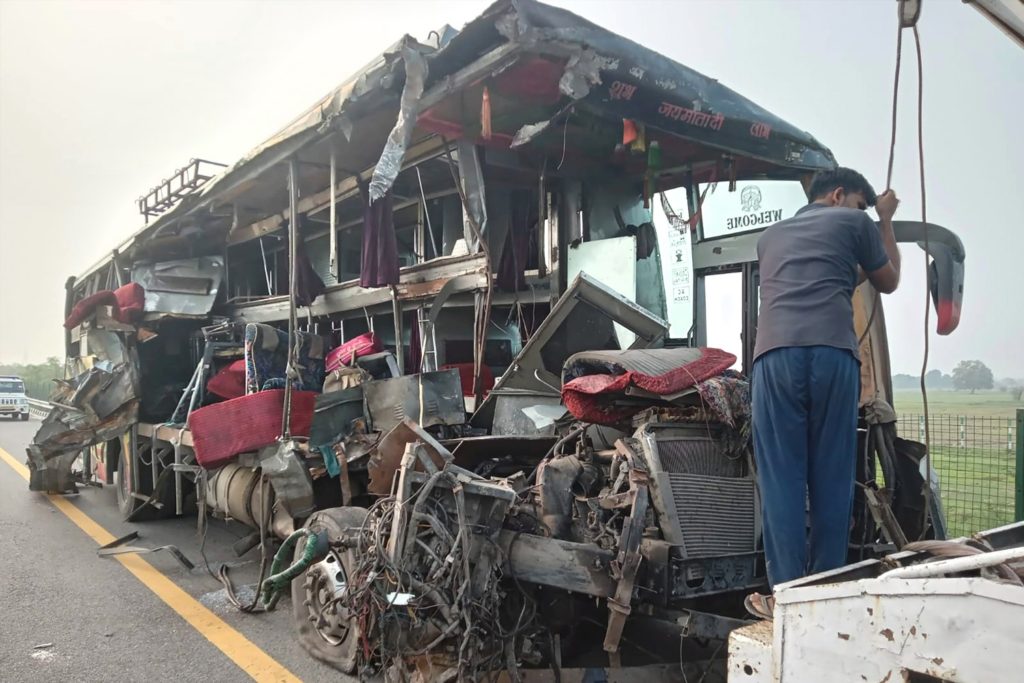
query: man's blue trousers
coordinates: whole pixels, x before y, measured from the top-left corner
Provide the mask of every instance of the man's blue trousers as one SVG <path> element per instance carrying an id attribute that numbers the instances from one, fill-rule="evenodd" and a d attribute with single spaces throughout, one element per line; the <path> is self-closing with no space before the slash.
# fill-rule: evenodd
<path id="1" fill-rule="evenodd" d="M 752 376 L 753 439 L 763 517 L 763 535 L 769 581 L 772 586 L 811 574 L 839 567 L 846 563 L 856 466 L 857 414 L 860 389 L 860 364 L 849 350 L 823 346 L 777 348 L 762 355 L 755 361 Z"/>

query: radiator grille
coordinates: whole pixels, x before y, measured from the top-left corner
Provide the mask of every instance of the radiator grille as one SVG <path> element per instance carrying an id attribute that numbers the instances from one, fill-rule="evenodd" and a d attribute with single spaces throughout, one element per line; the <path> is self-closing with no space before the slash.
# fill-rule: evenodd
<path id="1" fill-rule="evenodd" d="M 659 458 L 664 471 L 675 474 L 687 474 L 722 477 L 741 477 L 743 473 L 743 462 L 741 458 L 731 458 L 725 455 L 716 443 L 710 439 L 676 438 L 672 439 L 658 439 L 657 444 Z"/>
<path id="2" fill-rule="evenodd" d="M 752 479 L 668 473 L 672 498 L 680 525 L 686 556 L 695 558 L 749 552 L 755 550 L 755 506 L 754 483 Z"/>
<path id="3" fill-rule="evenodd" d="M 759 512 L 756 508 L 756 488 L 744 458 L 731 458 L 724 453 L 717 440 L 721 433 L 713 426 L 710 431 L 687 426 L 647 431 L 648 439 L 640 439 L 657 483 L 654 493 L 660 499 L 659 508 L 667 512 L 658 519 L 667 540 L 681 546 L 685 558 L 695 559 L 755 552 Z"/>

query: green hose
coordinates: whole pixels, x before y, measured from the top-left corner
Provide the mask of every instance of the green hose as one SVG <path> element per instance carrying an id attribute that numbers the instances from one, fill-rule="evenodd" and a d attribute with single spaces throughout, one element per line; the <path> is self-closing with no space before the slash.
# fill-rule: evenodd
<path id="1" fill-rule="evenodd" d="M 262 586 L 265 609 L 269 611 L 274 609 L 284 590 L 290 585 L 291 581 L 306 571 L 316 558 L 320 545 L 317 533 L 307 528 L 302 528 L 293 532 L 284 542 L 273 559 L 270 571 L 271 575 L 264 580 Z M 282 571 L 281 567 L 289 560 L 299 539 L 306 537 L 306 543 L 303 554 L 299 559 Z"/>

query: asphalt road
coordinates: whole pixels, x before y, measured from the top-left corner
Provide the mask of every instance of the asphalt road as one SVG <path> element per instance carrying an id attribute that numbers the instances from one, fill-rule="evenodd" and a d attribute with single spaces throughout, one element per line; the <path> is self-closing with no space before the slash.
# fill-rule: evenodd
<path id="1" fill-rule="evenodd" d="M 45 495 L 29 491 L 25 478 L 0 457 L 0 681 L 151 681 L 155 680 L 219 682 L 251 680 L 249 675 L 117 560 L 97 556 L 97 544 Z M 249 640 L 251 645 L 234 650 L 243 659 L 260 649 L 286 671 L 275 679 L 285 681 L 287 672 L 304 681 L 337 680 L 345 678 L 309 657 L 292 637 L 291 602 L 286 595 L 274 612 L 256 615 L 241 614 L 228 601 L 220 583 L 208 574 L 201 557 L 195 516 L 136 524 L 121 521 L 113 488 L 83 488 L 80 494 L 62 497 L 116 538 L 137 530 L 141 536 L 131 544 L 148 547 L 175 544 L 197 567 L 188 572 L 167 552 L 146 554 L 145 561 Z M 231 564 L 236 587 L 253 586 L 258 576 L 259 550 L 254 550 L 239 559 L 230 548 L 233 541 L 247 533 L 242 526 L 211 519 L 205 550 L 214 571 L 225 561 Z M 0 447 L 20 463 L 25 461 L 25 450 L 39 423 L 0 419 Z"/>

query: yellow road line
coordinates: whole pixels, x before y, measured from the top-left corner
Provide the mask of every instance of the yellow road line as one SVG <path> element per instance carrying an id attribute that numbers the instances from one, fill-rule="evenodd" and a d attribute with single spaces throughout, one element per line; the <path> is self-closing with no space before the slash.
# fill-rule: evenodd
<path id="1" fill-rule="evenodd" d="M 118 555 L 113 557 L 166 604 L 252 678 L 261 682 L 297 682 L 301 680 L 240 633 L 213 613 L 144 559 L 136 555 Z M 52 494 L 47 496 L 51 503 L 100 546 L 114 541 L 115 537 L 87 515 L 64 498 Z M 28 468 L 0 447 L 0 458 L 27 481 L 30 477 Z"/>

